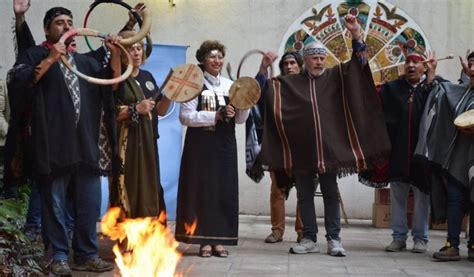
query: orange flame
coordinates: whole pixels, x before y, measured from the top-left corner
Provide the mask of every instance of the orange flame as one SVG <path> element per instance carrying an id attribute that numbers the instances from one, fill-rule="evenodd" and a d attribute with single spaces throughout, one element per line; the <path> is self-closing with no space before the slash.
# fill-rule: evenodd
<path id="1" fill-rule="evenodd" d="M 126 238 L 126 249 L 120 249 L 118 244 L 114 245 L 113 250 L 116 257 L 115 261 L 120 271 L 122 276 L 174 276 L 177 265 L 182 255 L 176 250 L 179 244 L 175 240 L 172 232 L 159 221 L 163 218 L 164 214 L 160 215 L 160 219 L 148 217 L 146 218 L 126 219 L 121 222 L 117 222 L 121 214 L 121 208 L 111 208 L 104 217 L 101 223 L 102 232 L 112 239 L 124 244 Z"/>
<path id="2" fill-rule="evenodd" d="M 187 235 L 191 235 L 194 234 L 195 231 L 197 226 L 197 221 L 195 220 L 190 226 L 189 224 L 185 222 L 184 224 L 185 232 Z"/>

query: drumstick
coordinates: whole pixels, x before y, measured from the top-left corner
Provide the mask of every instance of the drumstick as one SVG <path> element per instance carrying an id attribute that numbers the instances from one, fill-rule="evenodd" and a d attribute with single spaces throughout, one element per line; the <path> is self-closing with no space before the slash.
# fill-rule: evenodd
<path id="1" fill-rule="evenodd" d="M 151 99 L 153 99 L 155 102 L 155 107 L 153 108 L 156 108 L 156 103 L 158 102 L 158 98 L 159 98 L 162 92 L 162 90 L 166 85 L 170 78 L 173 72 L 173 68 L 172 70 L 171 68 L 163 83 L 162 82 L 162 86 L 158 88 L 157 92 L 155 94 Z M 152 118 L 152 115 L 150 111 L 148 114 L 148 115 L 151 121 Z"/>
<path id="2" fill-rule="evenodd" d="M 397 67 L 403 65 L 402 63 L 399 63 L 395 64 L 383 67 L 379 69 L 376 69 L 372 72 L 377 72 L 388 69 L 395 67 Z M 449 55 L 447 56 L 436 60 L 438 61 L 450 59 L 453 59 L 454 57 L 454 55 Z M 424 60 L 426 61 L 422 61 L 422 63 L 430 62 L 432 60 Z"/>
<path id="3" fill-rule="evenodd" d="M 454 57 L 455 56 L 451 54 L 447 56 L 442 58 L 437 59 L 437 61 L 445 60 L 449 59 L 453 59 Z M 421 63 L 424 63 L 431 62 L 433 59 L 429 59 L 431 60 L 426 60 Z"/>
<path id="4" fill-rule="evenodd" d="M 229 79 L 232 79 L 230 80 L 235 81 L 235 77 L 233 76 L 231 72 L 232 72 L 232 68 L 230 63 L 227 63 L 226 69 Z"/>
<path id="5" fill-rule="evenodd" d="M 158 89 L 153 98 L 156 103 L 158 100 L 158 99 L 162 93 L 163 88 L 165 87 L 171 77 L 174 71 L 171 67 L 170 70 L 164 81 L 160 87 Z"/>

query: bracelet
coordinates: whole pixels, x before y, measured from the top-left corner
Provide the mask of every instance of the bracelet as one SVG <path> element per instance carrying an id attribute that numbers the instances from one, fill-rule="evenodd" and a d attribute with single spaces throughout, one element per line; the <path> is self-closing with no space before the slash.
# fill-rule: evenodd
<path id="1" fill-rule="evenodd" d="M 118 117 L 121 112 L 127 110 L 128 110 L 128 106 L 126 105 L 121 105 L 117 104 L 116 106 L 115 104 L 115 109 L 116 117 Z"/>
<path id="2" fill-rule="evenodd" d="M 137 105 L 136 103 L 129 106 L 128 105 L 128 110 L 130 117 L 131 121 L 138 124 L 139 122 L 139 115 L 136 106 Z"/>

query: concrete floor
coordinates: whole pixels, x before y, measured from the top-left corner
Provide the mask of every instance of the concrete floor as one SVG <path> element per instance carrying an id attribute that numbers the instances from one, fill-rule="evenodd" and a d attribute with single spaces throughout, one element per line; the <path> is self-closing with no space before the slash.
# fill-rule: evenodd
<path id="1" fill-rule="evenodd" d="M 320 231 L 318 238 L 322 252 L 302 255 L 288 254 L 289 247 L 295 243 L 296 235 L 293 230 L 294 218 L 287 218 L 288 226 L 283 242 L 274 244 L 267 244 L 262 241 L 270 233 L 270 218 L 265 216 L 240 216 L 239 245 L 235 247 L 227 247 L 231 255 L 227 258 L 203 258 L 197 257 L 198 245 L 180 245 L 179 249 L 185 253 L 176 271 L 184 276 L 210 276 L 214 277 L 227 276 L 369 276 L 474 276 L 474 263 L 467 261 L 466 239 L 462 239 L 461 253 L 463 257 L 462 261 L 456 262 L 434 262 L 431 258 L 432 254 L 444 245 L 446 232 L 430 230 L 429 252 L 422 254 L 415 254 L 408 251 L 396 253 L 389 253 L 384 251 L 384 247 L 391 241 L 391 230 L 373 228 L 370 221 L 356 220 L 350 220 L 350 225 L 343 225 L 341 233 L 343 244 L 347 252 L 347 257 L 332 257 L 326 254 L 326 245 L 322 220 L 318 220 Z M 73 276 L 118 276 L 118 269 L 111 273 L 97 275 L 84 273 L 79 274 Z M 109 250 L 111 245 L 106 246 L 102 243 L 101 251 L 109 259 L 114 258 Z M 407 247 L 412 248 L 412 242 L 410 238 Z"/>

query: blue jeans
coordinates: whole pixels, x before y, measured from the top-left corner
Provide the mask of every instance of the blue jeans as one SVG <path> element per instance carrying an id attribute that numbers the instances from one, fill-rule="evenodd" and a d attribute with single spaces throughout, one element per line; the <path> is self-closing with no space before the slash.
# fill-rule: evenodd
<path id="1" fill-rule="evenodd" d="M 390 185 L 391 213 L 391 220 L 392 236 L 394 240 L 406 241 L 408 236 L 407 211 L 407 201 L 410 189 L 411 188 L 414 193 L 414 204 L 415 202 L 412 226 L 412 232 L 413 240 L 415 241 L 419 240 L 428 241 L 428 235 L 429 223 L 428 225 L 430 202 L 430 196 L 408 183 L 400 182 L 391 182 Z"/>
<path id="2" fill-rule="evenodd" d="M 79 172 L 81 171 L 55 178 L 53 181 L 41 184 L 42 215 L 44 230 L 48 239 L 52 246 L 53 256 L 53 260 L 68 260 L 69 247 L 68 246 L 68 205 L 72 204 L 73 214 L 75 221 L 72 242 L 72 247 L 74 250 L 74 259 L 76 263 L 83 263 L 88 260 L 98 257 L 98 248 L 96 228 L 96 222 L 100 215 L 101 191 L 100 177 L 87 172 Z M 67 197 L 69 186 L 72 186 L 72 193 L 71 197 Z"/>
<path id="3" fill-rule="evenodd" d="M 469 198 L 470 194 L 467 188 L 452 180 L 448 180 L 447 193 L 448 204 L 447 211 L 447 220 L 448 230 L 447 239 L 451 244 L 451 246 L 458 248 L 460 243 L 460 236 L 462 223 L 464 215 L 464 211 L 466 210 L 466 205 L 469 205 L 468 210 L 470 213 L 469 240 L 470 245 L 474 244 L 474 203 L 470 202 Z"/>
<path id="4" fill-rule="evenodd" d="M 47 250 L 48 247 L 48 239 L 44 229 L 42 229 L 41 216 L 42 211 L 41 208 L 41 197 L 40 190 L 38 186 L 38 183 L 33 180 L 30 180 L 31 190 L 28 206 L 28 212 L 27 210 L 25 229 L 36 232 L 40 231 L 42 232 L 43 242 Z M 66 224 L 68 232 L 69 239 L 72 239 L 73 230 L 74 226 L 74 220 L 73 216 L 74 212 L 73 207 L 73 203 L 70 190 L 67 194 L 68 200 L 66 203 L 67 208 L 66 217 Z"/>
<path id="5" fill-rule="evenodd" d="M 316 188 L 314 182 L 314 173 L 308 171 L 306 172 L 295 172 L 296 185 L 297 193 L 297 201 L 300 208 L 301 218 L 303 225 L 303 237 L 315 241 L 317 240 L 318 227 L 316 220 L 316 214 L 314 202 L 314 194 Z M 319 179 L 324 205 L 324 221 L 326 232 L 326 239 L 340 240 L 340 217 L 339 200 L 336 174 L 320 174 Z"/>

